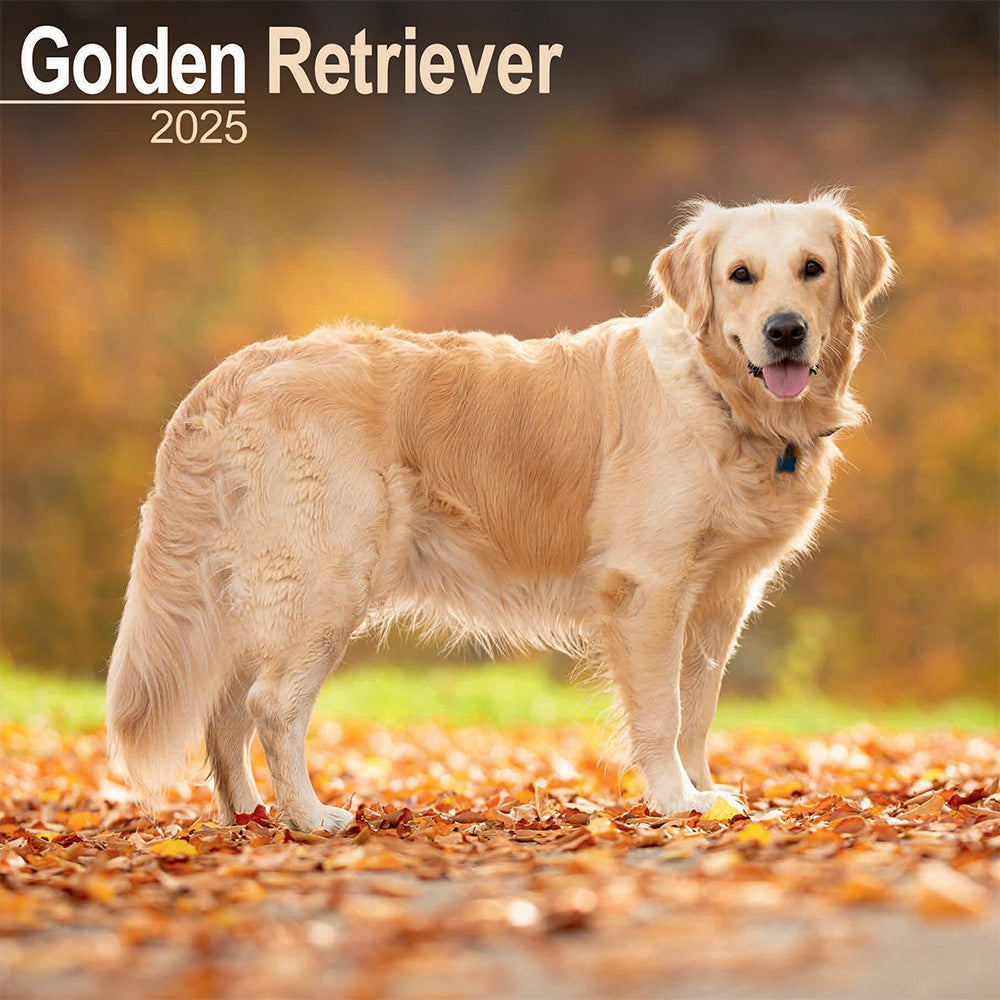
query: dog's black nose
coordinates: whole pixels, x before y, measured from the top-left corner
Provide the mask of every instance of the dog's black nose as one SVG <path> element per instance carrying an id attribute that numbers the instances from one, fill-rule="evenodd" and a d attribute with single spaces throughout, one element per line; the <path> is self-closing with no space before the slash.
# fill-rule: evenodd
<path id="1" fill-rule="evenodd" d="M 774 346 L 786 349 L 797 347 L 804 340 L 807 330 L 807 325 L 803 317 L 795 313 L 786 312 L 774 314 L 768 318 L 764 325 L 763 330 L 765 336 Z"/>

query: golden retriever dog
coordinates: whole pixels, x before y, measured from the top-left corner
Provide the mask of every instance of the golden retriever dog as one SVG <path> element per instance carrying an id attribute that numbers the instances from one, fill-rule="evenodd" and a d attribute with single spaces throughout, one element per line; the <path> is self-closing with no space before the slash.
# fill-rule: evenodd
<path id="1" fill-rule="evenodd" d="M 154 486 L 142 509 L 124 610 L 109 669 L 107 707 L 112 757 L 147 795 L 166 783 L 195 740 L 203 737 L 223 823 L 261 803 L 248 755 L 255 730 L 262 742 L 282 821 L 299 830 L 344 828 L 352 814 L 318 799 L 306 771 L 305 740 L 316 693 L 358 630 L 402 618 L 512 645 L 581 649 L 605 662 L 619 694 L 632 758 L 644 775 L 649 805 L 664 814 L 709 808 L 718 795 L 705 752 L 723 672 L 745 621 L 782 565 L 807 549 L 820 519 L 838 452 L 833 435 L 865 416 L 850 390 L 868 303 L 892 278 L 893 265 L 884 239 L 873 236 L 835 193 L 802 203 L 762 203 L 733 209 L 698 201 L 650 273 L 661 303 L 642 318 L 618 318 L 574 334 L 524 341 L 481 333 L 420 334 L 348 324 L 248 346 L 222 363 L 193 389 L 170 420 L 156 459 Z"/>

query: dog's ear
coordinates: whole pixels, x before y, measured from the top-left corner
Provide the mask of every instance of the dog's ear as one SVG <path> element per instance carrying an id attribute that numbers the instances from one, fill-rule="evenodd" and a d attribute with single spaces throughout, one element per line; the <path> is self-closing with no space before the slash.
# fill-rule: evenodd
<path id="1" fill-rule="evenodd" d="M 713 222 L 723 210 L 712 202 L 699 201 L 690 204 L 688 218 L 678 231 L 672 244 L 660 252 L 654 260 L 650 272 L 650 280 L 656 290 L 677 303 L 689 318 L 691 329 L 700 334 L 707 326 L 711 318 L 713 303 L 711 276 L 716 234 Z"/>
<path id="2" fill-rule="evenodd" d="M 883 237 L 871 235 L 862 221 L 838 200 L 832 207 L 836 226 L 835 235 L 840 275 L 841 296 L 844 308 L 850 322 L 856 324 L 864 321 L 866 305 L 873 298 L 891 285 L 897 272 L 887 241 Z"/>

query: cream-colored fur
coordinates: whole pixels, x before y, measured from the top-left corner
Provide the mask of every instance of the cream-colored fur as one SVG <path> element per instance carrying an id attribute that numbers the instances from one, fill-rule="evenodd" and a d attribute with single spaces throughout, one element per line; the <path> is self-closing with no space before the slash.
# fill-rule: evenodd
<path id="1" fill-rule="evenodd" d="M 707 808 L 717 795 L 704 750 L 723 672 L 744 621 L 783 562 L 806 549 L 821 515 L 837 451 L 829 430 L 858 423 L 864 413 L 849 393 L 866 304 L 892 277 L 889 252 L 833 194 L 802 204 L 764 203 L 732 210 L 700 202 L 651 272 L 664 302 L 642 318 L 613 320 L 582 332 L 526 342 L 480 333 L 423 335 L 348 325 L 250 346 L 225 361 L 193 390 L 173 415 L 157 457 L 155 484 L 142 513 L 123 618 L 109 668 L 108 723 L 113 752 L 137 786 L 150 793 L 169 779 L 189 744 L 204 734 L 223 821 L 260 802 L 247 757 L 253 732 L 260 734 L 283 820 L 297 828 L 341 829 L 350 814 L 318 801 L 303 757 L 306 731 L 318 688 L 357 630 L 403 617 L 514 645 L 584 646 L 605 661 L 620 692 L 633 759 L 646 775 L 649 802 L 662 812 Z M 798 398 L 778 399 L 746 366 L 768 360 L 762 327 L 769 315 L 793 309 L 809 324 L 802 357 L 819 368 Z M 795 473 L 776 472 L 777 459 L 791 442 L 798 453 Z M 737 263 L 754 273 L 751 285 L 729 279 Z M 816 258 L 824 272 L 806 279 L 802 262 Z"/>

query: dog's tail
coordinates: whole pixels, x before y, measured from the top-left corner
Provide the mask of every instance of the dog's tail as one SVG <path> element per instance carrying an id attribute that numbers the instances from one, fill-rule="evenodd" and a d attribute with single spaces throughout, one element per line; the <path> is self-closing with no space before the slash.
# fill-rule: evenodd
<path id="1" fill-rule="evenodd" d="M 212 596 L 196 553 L 178 548 L 175 531 L 183 526 L 161 509 L 160 498 L 153 494 L 144 506 L 121 623 L 109 666 L 106 707 L 110 760 L 114 769 L 124 774 L 142 795 L 151 799 L 170 779 L 184 760 L 188 747 L 200 736 L 225 678 L 218 640 L 219 625 Z"/>
<path id="2" fill-rule="evenodd" d="M 155 486 L 143 507 L 121 622 L 108 669 L 106 713 L 110 761 L 149 801 L 168 783 L 185 759 L 187 751 L 200 736 L 228 678 L 232 661 L 225 648 L 223 614 L 226 567 L 220 564 L 220 532 L 227 513 L 227 490 L 219 471 L 217 430 L 234 408 L 216 371 L 192 392 L 171 420 L 158 454 Z"/>

